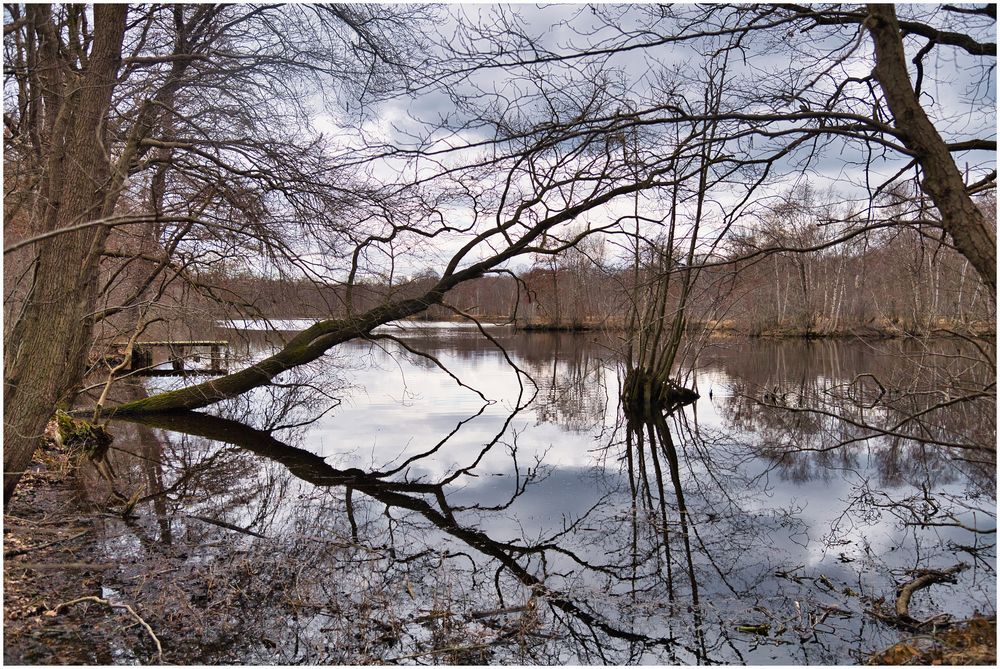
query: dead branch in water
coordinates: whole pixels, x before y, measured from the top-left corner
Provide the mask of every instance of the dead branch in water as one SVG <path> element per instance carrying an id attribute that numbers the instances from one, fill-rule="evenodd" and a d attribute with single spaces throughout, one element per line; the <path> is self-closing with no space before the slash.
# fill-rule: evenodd
<path id="1" fill-rule="evenodd" d="M 931 625 L 942 625 L 941 616 L 936 616 L 922 622 L 909 614 L 909 604 L 914 593 L 937 583 L 956 583 L 955 576 L 969 567 L 966 563 L 959 563 L 949 568 L 941 570 L 924 569 L 910 571 L 914 578 L 898 587 L 896 593 L 895 609 L 894 613 L 873 609 L 873 615 L 884 622 L 893 626 L 912 631 L 918 631 Z"/>
<path id="2" fill-rule="evenodd" d="M 900 587 L 897 591 L 897 598 L 895 608 L 898 617 L 912 621 L 916 621 L 909 615 L 909 603 L 912 596 L 917 590 L 922 589 L 934 584 L 944 582 L 955 583 L 955 575 L 966 569 L 968 565 L 960 563 L 952 567 L 944 570 L 920 570 L 919 575 L 915 578 Z"/>
<path id="3" fill-rule="evenodd" d="M 59 604 L 52 610 L 56 612 L 75 604 L 88 601 L 106 605 L 112 608 L 123 608 L 143 627 L 154 642 L 157 648 L 157 659 L 158 663 L 162 663 L 163 653 L 160 641 L 149 624 L 129 605 L 122 603 L 113 603 L 108 600 L 93 596 L 85 596 L 70 601 Z"/>
<path id="4" fill-rule="evenodd" d="M 89 529 L 70 536 L 56 539 L 52 541 L 36 546 L 11 550 L 4 553 L 4 559 L 8 559 L 46 548 L 68 541 L 76 539 L 88 533 Z"/>

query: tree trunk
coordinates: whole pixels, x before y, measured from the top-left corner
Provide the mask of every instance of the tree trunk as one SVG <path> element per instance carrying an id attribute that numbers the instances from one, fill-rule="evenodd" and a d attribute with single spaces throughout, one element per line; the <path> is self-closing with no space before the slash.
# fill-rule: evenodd
<path id="1" fill-rule="evenodd" d="M 439 303 L 445 292 L 439 289 L 430 291 L 421 297 L 394 302 L 371 310 L 355 318 L 320 321 L 297 335 L 279 352 L 243 370 L 206 382 L 123 404 L 106 412 L 125 415 L 196 409 L 205 407 L 222 400 L 240 395 L 254 388 L 266 385 L 278 374 L 317 359 L 334 346 L 366 334 L 379 325 L 420 313 L 433 304 Z"/>
<path id="2" fill-rule="evenodd" d="M 924 111 L 910 81 L 902 38 L 894 7 L 890 4 L 869 4 L 869 18 L 865 24 L 874 40 L 876 62 L 875 73 L 893 115 L 895 127 L 902 131 L 902 141 L 913 153 L 924 173 L 922 186 L 939 211 L 944 229 L 950 234 L 956 247 L 974 266 L 996 299 L 996 233 L 968 193 L 963 179 L 947 146 Z"/>
<path id="3" fill-rule="evenodd" d="M 38 243 L 31 288 L 23 310 L 5 338 L 4 417 L 4 500 L 8 500 L 31 458 L 47 422 L 57 405 L 68 402 L 86 370 L 90 333 L 88 316 L 94 305 L 98 280 L 98 265 L 109 230 L 105 226 L 92 227 L 50 238 Z M 37 215 L 39 232 L 48 232 L 99 218 L 109 213 L 110 157 L 105 147 L 107 114 L 116 83 L 125 28 L 126 5 L 95 5 L 93 44 L 87 68 L 81 73 L 74 72 L 59 57 L 57 45 L 46 42 L 58 39 L 49 9 L 41 6 L 31 13 L 42 56 L 39 68 L 63 69 L 65 84 L 58 109 L 46 111 L 56 118 L 48 126 L 53 132 L 46 141 L 49 157 L 43 176 L 45 198 Z"/>

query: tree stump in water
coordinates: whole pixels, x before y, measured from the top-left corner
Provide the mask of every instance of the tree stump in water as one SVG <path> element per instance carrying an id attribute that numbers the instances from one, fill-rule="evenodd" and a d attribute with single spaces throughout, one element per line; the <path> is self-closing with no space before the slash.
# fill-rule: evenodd
<path id="1" fill-rule="evenodd" d="M 71 453 L 85 454 L 89 459 L 103 459 L 114 438 L 104 426 L 91 423 L 87 421 L 73 418 L 63 410 L 57 410 L 55 417 L 57 427 L 58 441 Z"/>
<path id="2" fill-rule="evenodd" d="M 663 380 L 646 370 L 640 369 L 628 370 L 624 380 L 621 395 L 626 412 L 630 414 L 639 416 L 657 412 L 670 411 L 693 402 L 701 396 L 694 391 L 683 387 L 668 379 Z"/>

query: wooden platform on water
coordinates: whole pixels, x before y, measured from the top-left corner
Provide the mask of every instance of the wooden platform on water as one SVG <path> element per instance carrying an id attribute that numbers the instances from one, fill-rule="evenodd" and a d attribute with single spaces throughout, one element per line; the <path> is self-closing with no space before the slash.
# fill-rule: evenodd
<path id="1" fill-rule="evenodd" d="M 228 374 L 230 352 L 228 340 L 156 340 L 135 342 L 125 371 L 138 376 L 178 376 L 199 375 L 216 376 Z M 165 361 L 153 364 L 153 349 L 166 348 L 168 352 Z M 203 357 L 207 359 L 208 366 L 190 366 L 191 363 L 201 363 Z M 172 366 L 168 369 L 156 369 L 157 365 L 168 364 Z M 124 349 L 128 344 L 118 344 Z"/>

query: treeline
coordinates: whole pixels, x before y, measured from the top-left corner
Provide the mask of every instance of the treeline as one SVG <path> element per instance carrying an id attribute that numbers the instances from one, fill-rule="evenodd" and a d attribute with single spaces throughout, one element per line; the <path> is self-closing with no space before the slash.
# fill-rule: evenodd
<path id="1" fill-rule="evenodd" d="M 712 328 L 753 335 L 824 336 L 847 334 L 926 334 L 943 329 L 982 333 L 995 331 L 995 310 L 992 300 L 966 258 L 916 228 L 900 227 L 877 238 L 875 233 L 816 252 L 758 252 L 768 240 L 744 238 L 728 256 L 702 259 L 687 310 L 687 326 Z M 433 305 L 419 317 L 429 320 L 453 320 L 467 313 L 489 322 L 510 322 L 523 327 L 562 329 L 622 328 L 630 300 L 638 299 L 635 285 L 657 279 L 655 271 L 602 260 L 601 254 L 567 254 L 556 259 L 545 258 L 527 271 L 485 277 L 459 285 L 447 295 L 445 305 Z M 347 316 L 349 300 L 352 312 L 363 312 L 393 298 L 421 295 L 439 278 L 432 271 L 394 282 L 360 282 L 350 288 L 341 284 L 267 278 L 247 273 L 232 275 L 220 272 L 200 277 L 200 282 L 227 296 L 225 314 L 218 313 L 218 300 L 196 299 L 201 308 L 229 317 L 311 318 Z"/>
<path id="2" fill-rule="evenodd" d="M 820 335 L 872 331 L 894 334 L 925 334 L 944 327 L 978 332 L 995 330 L 995 304 L 968 261 L 951 248 L 913 228 L 901 227 L 874 243 L 869 239 L 838 246 L 814 254 L 780 253 L 767 256 L 750 267 L 738 268 L 740 299 L 728 299 L 725 319 L 752 333 L 799 333 Z"/>

